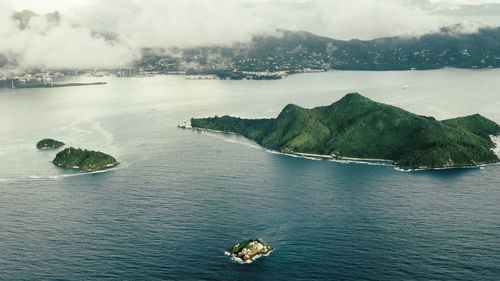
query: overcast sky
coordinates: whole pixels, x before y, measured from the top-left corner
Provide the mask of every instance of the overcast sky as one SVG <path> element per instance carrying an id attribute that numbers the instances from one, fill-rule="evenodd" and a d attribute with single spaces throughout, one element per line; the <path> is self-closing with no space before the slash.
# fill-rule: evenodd
<path id="1" fill-rule="evenodd" d="M 500 25 L 500 16 L 494 13 L 469 15 L 463 5 L 482 5 L 490 3 L 500 4 L 500 0 L 316 0 L 127 0 L 0 0 L 0 48 L 0 53 L 15 56 L 21 65 L 28 67 L 36 66 L 81 68 L 94 67 L 113 67 L 128 63 L 137 57 L 137 49 L 141 47 L 178 47 L 218 44 L 229 44 L 236 41 L 245 41 L 255 34 L 272 32 L 277 29 L 302 30 L 339 39 L 370 39 L 383 36 L 406 35 L 417 35 L 438 30 L 440 27 L 462 22 L 472 31 L 482 24 Z M 27 29 L 21 31 L 11 19 L 12 12 L 29 9 L 39 14 L 58 11 L 63 15 L 59 27 L 51 27 L 42 16 L 31 21 Z M 112 42 L 96 36 L 94 32 L 115 34 L 117 40 Z"/>

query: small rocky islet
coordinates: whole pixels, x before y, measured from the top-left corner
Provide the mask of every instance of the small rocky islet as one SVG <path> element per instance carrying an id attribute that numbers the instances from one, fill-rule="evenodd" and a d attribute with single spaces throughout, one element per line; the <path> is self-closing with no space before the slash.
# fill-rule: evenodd
<path id="1" fill-rule="evenodd" d="M 110 168 L 115 166 L 119 164 L 115 158 L 107 154 L 97 151 L 92 151 L 84 149 L 69 147 L 59 152 L 53 160 L 52 162 L 56 165 L 60 167 L 75 169 L 78 169 L 89 172 L 97 171 Z"/>
<path id="2" fill-rule="evenodd" d="M 52 163 L 59 167 L 74 169 L 78 169 L 89 172 L 97 171 L 114 167 L 120 163 L 112 156 L 99 151 L 91 151 L 91 150 L 69 147 L 57 153 L 55 157 L 52 161 Z M 63 142 L 48 138 L 39 141 L 36 145 L 37 148 L 43 150 L 56 149 L 66 144 Z"/>
<path id="3" fill-rule="evenodd" d="M 48 138 L 47 138 L 39 141 L 36 145 L 37 148 L 43 150 L 56 149 L 66 144 L 63 142 Z"/>
<path id="4" fill-rule="evenodd" d="M 227 253 L 234 256 L 237 260 L 245 263 L 254 260 L 262 255 L 266 255 L 275 250 L 269 246 L 259 239 L 251 239 L 239 243 L 234 246 L 227 251 Z"/>

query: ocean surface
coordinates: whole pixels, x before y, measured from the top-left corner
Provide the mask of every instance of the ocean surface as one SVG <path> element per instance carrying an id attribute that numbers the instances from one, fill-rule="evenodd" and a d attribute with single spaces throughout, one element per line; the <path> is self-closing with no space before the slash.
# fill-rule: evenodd
<path id="1" fill-rule="evenodd" d="M 479 168 L 403 172 L 392 166 L 292 157 L 267 150 L 240 136 L 183 130 L 175 127 L 190 118 L 227 114 L 244 117 L 275 117 L 288 102 L 307 107 L 330 104 L 350 92 L 358 92 L 374 100 L 395 105 L 416 113 L 443 119 L 477 113 L 500 123 L 500 70 L 469 70 L 443 69 L 428 71 L 376 72 L 334 71 L 326 73 L 293 75 L 279 81 L 244 81 L 188 80 L 181 76 L 163 76 L 139 78 L 81 77 L 76 81 L 107 81 L 108 85 L 65 88 L 0 90 L 0 280 L 401 280 L 500 280 L 500 165 L 487 165 Z M 99 150 L 115 156 L 122 164 L 104 172 L 86 173 L 58 168 L 50 163 L 57 151 L 37 151 L 36 141 L 47 137 L 63 141 L 69 146 Z M 276 250 L 250 264 L 239 264 L 223 253 L 238 242 L 258 236 Z"/>

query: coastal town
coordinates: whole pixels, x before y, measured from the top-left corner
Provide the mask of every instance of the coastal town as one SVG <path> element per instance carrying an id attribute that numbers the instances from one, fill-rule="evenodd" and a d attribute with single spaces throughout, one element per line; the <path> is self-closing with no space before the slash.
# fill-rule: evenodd
<path id="1" fill-rule="evenodd" d="M 500 56 L 497 43 L 486 40 L 491 36 L 499 36 L 500 28 L 485 28 L 472 35 L 453 35 L 453 27 L 441 29 L 439 33 L 431 33 L 418 38 L 392 37 L 365 41 L 359 40 L 343 41 L 320 36 L 305 32 L 282 31 L 281 37 L 263 36 L 254 36 L 250 42 L 223 46 L 180 48 L 142 48 L 137 59 L 127 65 L 110 69 L 46 69 L 42 68 L 18 70 L 15 59 L 4 63 L 0 70 L 0 87 L 18 88 L 33 85 L 50 87 L 57 81 L 61 81 L 73 76 L 103 77 L 109 75 L 120 77 L 139 77 L 159 75 L 183 75 L 186 79 L 197 80 L 217 79 L 224 80 L 269 80 L 282 79 L 292 74 L 322 72 L 330 70 L 411 70 L 437 69 L 446 67 L 465 68 L 500 68 Z"/>

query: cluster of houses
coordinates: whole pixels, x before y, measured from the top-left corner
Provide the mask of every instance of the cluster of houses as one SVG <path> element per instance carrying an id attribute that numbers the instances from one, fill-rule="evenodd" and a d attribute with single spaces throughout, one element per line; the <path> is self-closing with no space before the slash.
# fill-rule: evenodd
<path id="1" fill-rule="evenodd" d="M 41 72 L 39 73 L 29 73 L 21 75 L 9 76 L 0 76 L 0 84 L 8 86 L 10 88 L 14 88 L 18 85 L 41 84 L 47 85 L 52 84 L 55 78 L 61 78 L 65 76 L 62 72 L 52 72 L 54 73 L 46 72 Z"/>

